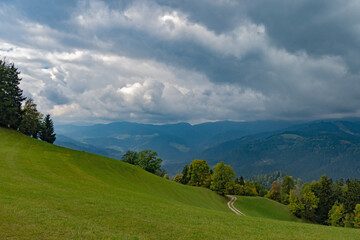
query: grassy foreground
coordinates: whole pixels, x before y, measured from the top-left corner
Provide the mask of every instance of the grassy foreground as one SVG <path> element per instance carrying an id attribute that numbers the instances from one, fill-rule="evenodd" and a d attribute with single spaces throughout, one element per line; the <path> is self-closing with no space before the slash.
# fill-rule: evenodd
<path id="1" fill-rule="evenodd" d="M 0 239 L 360 239 L 360 231 L 353 229 L 335 228 L 301 223 L 280 221 L 262 218 L 237 216 L 227 208 L 225 199 L 206 189 L 184 186 L 158 177 L 133 166 L 111 159 L 59 147 L 31 139 L 14 131 L 0 128 Z"/>
<path id="2" fill-rule="evenodd" d="M 301 220 L 292 215 L 286 206 L 275 201 L 265 198 L 259 197 L 237 196 L 237 200 L 233 205 L 247 216 L 280 220 L 287 221 L 301 222 Z"/>

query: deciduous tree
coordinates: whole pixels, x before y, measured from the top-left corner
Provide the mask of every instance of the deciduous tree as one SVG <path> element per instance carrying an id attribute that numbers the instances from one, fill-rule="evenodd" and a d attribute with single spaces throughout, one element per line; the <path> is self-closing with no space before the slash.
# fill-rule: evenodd
<path id="1" fill-rule="evenodd" d="M 281 188 L 280 184 L 276 181 L 275 180 L 272 184 L 271 188 L 266 196 L 267 197 L 271 199 L 279 202 L 281 201 L 281 197 L 280 188 Z"/>
<path id="2" fill-rule="evenodd" d="M 122 157 L 121 160 L 128 163 L 135 165 L 138 165 L 138 162 L 137 161 L 139 157 L 139 154 L 137 152 L 128 150 Z"/>
<path id="3" fill-rule="evenodd" d="M 344 206 L 338 202 L 336 202 L 330 210 L 328 214 L 329 217 L 328 222 L 331 226 L 335 226 L 342 227 L 344 226 L 344 221 L 345 215 Z"/>
<path id="4" fill-rule="evenodd" d="M 354 212 L 354 221 L 353 221 L 355 229 L 356 228 L 360 228 L 360 204 L 356 204 Z"/>
<path id="5" fill-rule="evenodd" d="M 19 127 L 20 132 L 24 133 L 26 135 L 31 136 L 34 138 L 38 138 L 38 135 L 41 129 L 41 124 L 42 114 L 37 110 L 37 106 L 31 98 L 25 102 L 25 104 L 23 110 L 23 115 L 21 123 Z"/>
<path id="6" fill-rule="evenodd" d="M 176 174 L 173 180 L 175 182 L 181 183 L 182 181 L 183 175 L 181 174 Z"/>
<path id="7" fill-rule="evenodd" d="M 157 157 L 158 153 L 151 150 L 144 150 L 139 152 L 139 156 L 137 160 L 137 162 L 139 166 L 147 171 L 155 174 L 157 171 L 161 171 L 161 167 L 162 159 Z"/>
<path id="8" fill-rule="evenodd" d="M 300 199 L 304 206 L 304 211 L 303 209 L 302 217 L 303 217 L 309 220 L 314 221 L 315 219 L 315 212 L 318 207 L 319 202 L 319 198 L 316 197 L 314 193 L 311 189 L 310 185 L 306 184 L 304 184 L 302 191 L 302 195 Z"/>
<path id="9" fill-rule="evenodd" d="M 232 179 L 236 176 L 231 166 L 224 164 L 222 161 L 212 168 L 215 170 L 211 178 L 211 184 L 210 189 L 217 192 L 222 195 L 224 195 L 228 193 L 227 189 L 227 185 L 229 189 L 232 188 L 233 190 L 233 184 L 229 183 L 233 181 Z"/>
<path id="10" fill-rule="evenodd" d="M 206 186 L 208 183 L 210 175 L 210 168 L 206 161 L 207 160 L 202 160 L 196 159 L 192 161 L 189 167 L 187 176 L 189 180 L 188 184 L 194 186 Z"/>

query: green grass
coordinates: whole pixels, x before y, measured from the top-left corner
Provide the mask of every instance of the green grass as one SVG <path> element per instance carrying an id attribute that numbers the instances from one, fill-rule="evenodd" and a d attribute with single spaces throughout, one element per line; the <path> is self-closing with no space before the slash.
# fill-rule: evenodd
<path id="1" fill-rule="evenodd" d="M 0 128 L 0 239 L 360 239 L 360 230 L 337 228 L 308 224 L 273 220 L 264 218 L 242 217 L 234 214 L 226 207 L 227 200 L 206 189 L 184 186 L 158 177 L 148 173 L 137 167 L 115 160 L 59 147 L 26 137 L 14 131 Z"/>
<path id="2" fill-rule="evenodd" d="M 237 200 L 234 205 L 238 209 L 246 215 L 248 216 L 280 220 L 285 221 L 289 221 L 300 222 L 301 220 L 297 218 L 289 212 L 288 208 L 284 205 L 272 200 L 265 198 L 259 197 L 237 196 Z"/>

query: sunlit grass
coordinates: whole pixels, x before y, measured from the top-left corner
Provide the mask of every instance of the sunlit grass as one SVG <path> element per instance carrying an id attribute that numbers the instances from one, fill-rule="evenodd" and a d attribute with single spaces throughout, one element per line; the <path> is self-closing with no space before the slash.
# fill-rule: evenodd
<path id="1" fill-rule="evenodd" d="M 237 216 L 228 209 L 226 204 L 227 200 L 211 191 L 206 189 L 186 186 L 166 180 L 146 172 L 139 168 L 116 160 L 63 148 L 31 139 L 14 131 L 0 128 L 0 239 L 360 239 L 360 230 L 336 228 L 301 223 L 280 221 L 261 218 Z"/>

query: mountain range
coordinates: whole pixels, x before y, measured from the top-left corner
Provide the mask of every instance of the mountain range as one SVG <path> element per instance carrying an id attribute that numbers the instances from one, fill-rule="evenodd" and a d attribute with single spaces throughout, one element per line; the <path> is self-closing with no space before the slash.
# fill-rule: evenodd
<path id="1" fill-rule="evenodd" d="M 360 176 L 360 120 L 325 120 L 310 122 L 271 121 L 243 122 L 217 122 L 192 125 L 185 123 L 162 125 L 143 124 L 126 122 L 122 122 L 106 124 L 98 124 L 90 126 L 56 125 L 57 139 L 55 144 L 62 146 L 93 153 L 118 159 L 128 150 L 139 151 L 145 149 L 150 149 L 157 152 L 164 161 L 163 166 L 171 176 L 181 172 L 183 166 L 190 163 L 194 158 L 206 159 L 211 167 L 221 161 L 232 166 L 238 176 L 250 177 L 254 175 L 270 173 L 279 170 L 308 181 L 318 179 L 323 173 L 335 179 L 356 177 Z"/>
<path id="2" fill-rule="evenodd" d="M 212 122 L 195 125 L 184 123 L 161 125 L 144 124 L 125 122 L 119 122 L 107 124 L 98 124 L 90 126 L 60 125 L 56 125 L 57 141 L 54 143 L 61 146 L 93 153 L 118 159 L 120 159 L 127 150 L 138 151 L 146 149 L 150 149 L 157 152 L 164 161 L 163 165 L 169 174 L 173 175 L 181 171 L 184 165 L 189 163 L 195 158 L 200 156 L 202 152 L 208 149 L 224 142 L 237 139 L 244 136 L 266 132 L 279 130 L 294 124 L 294 122 L 278 121 L 238 122 L 225 122 Z"/>

